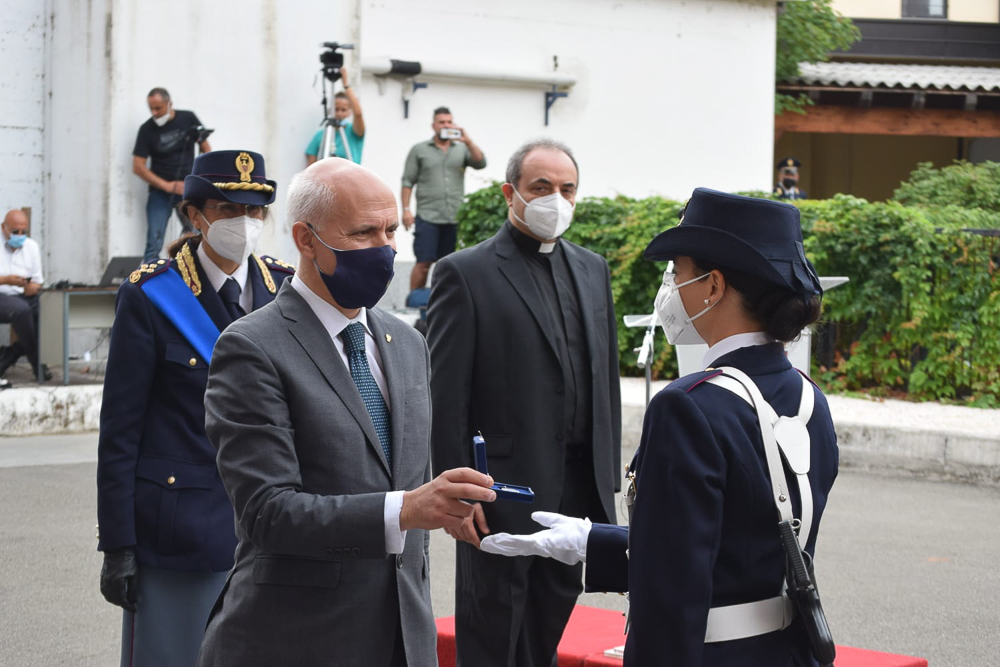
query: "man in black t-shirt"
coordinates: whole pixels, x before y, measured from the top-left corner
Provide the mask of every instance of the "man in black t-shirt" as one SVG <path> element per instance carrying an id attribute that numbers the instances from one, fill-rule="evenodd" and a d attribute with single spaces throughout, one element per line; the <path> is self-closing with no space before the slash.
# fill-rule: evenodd
<path id="1" fill-rule="evenodd" d="M 193 112 L 184 110 L 174 110 L 167 90 L 163 88 L 153 88 L 148 95 L 148 104 L 152 117 L 140 126 L 133 152 L 133 172 L 149 184 L 149 194 L 146 207 L 148 229 L 143 261 L 148 263 L 157 259 L 163 245 L 167 222 L 174 207 L 180 200 L 183 192 L 185 176 L 191 173 L 201 122 Z M 211 149 L 207 140 L 199 142 L 201 153 L 208 153 Z"/>

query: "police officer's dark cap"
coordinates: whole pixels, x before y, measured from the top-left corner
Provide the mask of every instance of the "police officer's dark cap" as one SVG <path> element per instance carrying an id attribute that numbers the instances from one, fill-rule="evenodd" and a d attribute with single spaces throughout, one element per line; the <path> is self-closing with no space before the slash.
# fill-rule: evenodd
<path id="1" fill-rule="evenodd" d="M 266 179 L 264 158 L 258 153 L 250 151 L 228 150 L 219 150 L 202 154 L 195 159 L 192 174 L 186 177 L 184 183 L 184 199 L 218 199 L 240 204 L 267 205 L 274 202 L 276 193 L 276 182 Z"/>
<path id="2" fill-rule="evenodd" d="M 686 206 L 680 224 L 659 234 L 647 247 L 643 254 L 646 259 L 656 261 L 672 260 L 677 256 L 687 256 L 747 273 L 805 296 L 823 293 L 815 270 L 804 254 L 799 212 L 795 206 L 781 202 L 740 196 L 703 188 L 696 188 Z"/>
<path id="3" fill-rule="evenodd" d="M 786 168 L 800 169 L 801 163 L 797 158 L 793 157 L 785 157 L 778 161 L 775 169 L 779 171 Z"/>

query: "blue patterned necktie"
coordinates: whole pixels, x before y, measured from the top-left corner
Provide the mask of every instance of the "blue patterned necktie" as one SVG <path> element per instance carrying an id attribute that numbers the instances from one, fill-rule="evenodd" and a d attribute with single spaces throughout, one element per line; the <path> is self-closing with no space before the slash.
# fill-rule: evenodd
<path id="1" fill-rule="evenodd" d="M 383 397 L 370 370 L 365 349 L 365 330 L 361 323 L 356 322 L 347 326 L 341 333 L 349 363 L 350 372 L 365 405 L 375 429 L 390 469 L 392 465 L 390 419 Z"/>

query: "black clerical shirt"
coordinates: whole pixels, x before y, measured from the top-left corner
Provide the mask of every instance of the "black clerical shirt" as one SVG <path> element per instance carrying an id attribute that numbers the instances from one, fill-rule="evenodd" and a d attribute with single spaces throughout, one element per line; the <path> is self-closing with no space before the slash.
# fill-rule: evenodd
<path id="1" fill-rule="evenodd" d="M 548 321 L 544 325 L 554 344 L 563 372 L 562 388 L 565 398 L 565 440 L 568 457 L 587 455 L 590 449 L 591 429 L 592 383 L 586 331 L 578 297 L 577 287 L 569 268 L 560 239 L 551 244 L 543 244 L 520 231 L 508 220 L 505 226 L 519 249 L 526 258 L 533 281 L 538 289 Z"/>

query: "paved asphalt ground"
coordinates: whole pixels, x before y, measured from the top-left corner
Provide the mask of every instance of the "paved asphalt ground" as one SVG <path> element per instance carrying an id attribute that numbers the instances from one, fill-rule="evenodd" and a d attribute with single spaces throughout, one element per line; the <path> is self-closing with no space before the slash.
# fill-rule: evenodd
<path id="1" fill-rule="evenodd" d="M 895 476 L 883 476 L 844 470 L 834 488 L 821 529 L 817 570 L 830 623 L 839 644 L 927 657 L 932 667 L 984 667 L 1000 663 L 1000 488 L 974 486 Z M 102 557 L 94 550 L 96 434 L 23 438 L 0 438 L 0 665 L 7 667 L 104 666 L 117 665 L 120 613 L 101 598 L 97 582 Z M 453 613 L 453 548 L 449 538 L 438 530 L 432 536 L 432 590 L 436 616 Z M 582 604 L 621 609 L 620 596 L 591 594 L 581 599 Z"/>

